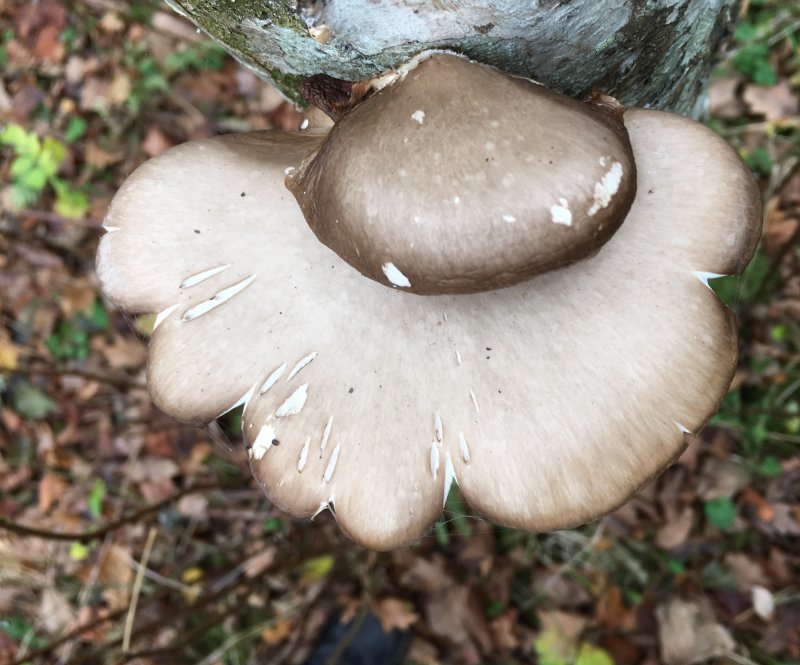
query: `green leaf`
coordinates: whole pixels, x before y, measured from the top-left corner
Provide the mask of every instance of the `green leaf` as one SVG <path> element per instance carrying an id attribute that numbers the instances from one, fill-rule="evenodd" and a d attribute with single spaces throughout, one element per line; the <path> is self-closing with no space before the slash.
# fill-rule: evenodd
<path id="1" fill-rule="evenodd" d="M 770 60 L 770 51 L 768 45 L 763 43 L 750 43 L 741 47 L 732 59 L 733 66 L 741 73 L 749 77 L 759 85 L 769 86 L 777 83 L 777 74 L 774 69 Z"/>
<path id="2" fill-rule="evenodd" d="M 326 576 L 333 568 L 335 561 L 334 555 L 322 555 L 304 561 L 301 565 L 303 576 L 307 579 L 319 579 Z"/>
<path id="3" fill-rule="evenodd" d="M 578 654 L 575 665 L 615 665 L 612 657 L 604 650 L 588 643 L 583 643 Z"/>
<path id="4" fill-rule="evenodd" d="M 37 167 L 36 157 L 28 154 L 23 154 L 13 160 L 11 167 L 11 175 L 16 178 L 20 178 Z"/>
<path id="5" fill-rule="evenodd" d="M 88 556 L 90 552 L 90 548 L 82 543 L 76 541 L 70 544 L 69 555 L 73 561 L 78 562 L 85 560 Z"/>
<path id="6" fill-rule="evenodd" d="M 264 521 L 262 527 L 263 531 L 268 534 L 272 534 L 283 530 L 284 526 L 284 521 L 280 518 L 276 517 L 272 517 Z"/>
<path id="7" fill-rule="evenodd" d="M 38 137 L 35 133 L 27 133 L 24 128 L 16 124 L 10 124 L 5 126 L 0 135 L 0 143 L 6 145 L 15 149 L 18 154 L 26 154 L 35 155 L 39 153 L 41 149 L 40 143 Z"/>
<path id="8" fill-rule="evenodd" d="M 37 388 L 27 380 L 22 380 L 13 387 L 13 399 L 12 403 L 15 410 L 28 419 L 33 420 L 42 420 L 51 414 L 59 411 L 59 406 L 55 401 Z"/>
<path id="9" fill-rule="evenodd" d="M 40 169 L 49 177 L 54 176 L 66 156 L 66 148 L 62 143 L 51 137 L 45 138 L 39 159 Z"/>
<path id="10" fill-rule="evenodd" d="M 36 169 L 30 171 L 21 177 L 19 181 L 25 189 L 41 192 L 43 189 L 47 181 L 47 177 L 43 171 Z"/>
<path id="11" fill-rule="evenodd" d="M 705 516 L 712 525 L 721 530 L 729 530 L 733 526 L 736 514 L 734 503 L 730 498 L 724 497 L 706 502 L 704 508 Z"/>
<path id="12" fill-rule="evenodd" d="M 533 645 L 537 655 L 539 665 L 569 665 L 572 659 L 574 648 L 556 628 L 548 628 L 540 633 L 535 640 Z"/>
<path id="13" fill-rule="evenodd" d="M 780 476 L 783 472 L 783 468 L 779 459 L 774 456 L 766 456 L 761 462 L 759 466 L 759 473 L 764 476 L 769 477 L 775 477 Z"/>
<path id="14" fill-rule="evenodd" d="M 70 143 L 76 141 L 84 136 L 88 125 L 87 121 L 83 118 L 79 116 L 72 116 L 69 121 L 64 133 L 65 140 Z"/>
<path id="15" fill-rule="evenodd" d="M 88 506 L 91 516 L 95 519 L 99 519 L 102 515 L 102 509 L 106 491 L 106 483 L 101 479 L 96 479 L 92 486 L 88 500 Z"/>
<path id="16" fill-rule="evenodd" d="M 751 170 L 755 173 L 766 176 L 770 174 L 774 164 L 774 162 L 769 152 L 763 147 L 759 147 L 754 150 L 745 156 L 745 161 Z"/>
<path id="17" fill-rule="evenodd" d="M 56 180 L 52 182 L 56 191 L 56 197 L 55 208 L 56 212 L 64 217 L 71 219 L 79 219 L 84 217 L 89 207 L 89 203 L 87 195 L 80 191 L 71 188 L 61 181 Z M 55 185 L 58 181 L 58 186 Z"/>

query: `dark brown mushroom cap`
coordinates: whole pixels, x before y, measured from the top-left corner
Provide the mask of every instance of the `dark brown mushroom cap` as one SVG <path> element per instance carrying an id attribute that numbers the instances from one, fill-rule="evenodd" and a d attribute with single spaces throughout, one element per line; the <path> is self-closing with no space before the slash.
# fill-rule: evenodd
<path id="1" fill-rule="evenodd" d="M 506 286 L 590 255 L 612 236 L 622 222 L 635 196 L 635 166 L 625 128 L 613 110 L 585 104 L 551 91 L 535 83 L 453 55 L 434 54 L 359 104 L 340 119 L 316 153 L 286 179 L 316 237 L 359 271 L 380 283 L 420 294 L 476 292 Z"/>
<path id="2" fill-rule="evenodd" d="M 99 276 L 105 292 L 124 309 L 163 311 L 151 344 L 148 382 L 155 402 L 169 415 L 203 423 L 244 401 L 244 433 L 254 474 L 276 506 L 301 517 L 335 505 L 336 520 L 353 539 L 378 550 L 398 547 L 416 540 L 437 519 L 452 481 L 457 481 L 472 509 L 501 524 L 532 530 L 565 528 L 594 518 L 614 508 L 672 461 L 684 447 L 683 431 L 697 432 L 716 409 L 729 384 L 736 363 L 737 347 L 732 317 L 704 282 L 711 274 L 739 272 L 752 255 L 760 230 L 759 196 L 752 177 L 733 150 L 713 132 L 683 117 L 632 109 L 624 115 L 638 164 L 638 195 L 623 226 L 594 257 L 495 292 L 419 297 L 367 280 L 315 239 L 290 194 L 279 190 L 283 175 L 317 139 L 253 133 L 191 143 L 162 155 L 136 172 L 114 201 L 100 250 Z"/>

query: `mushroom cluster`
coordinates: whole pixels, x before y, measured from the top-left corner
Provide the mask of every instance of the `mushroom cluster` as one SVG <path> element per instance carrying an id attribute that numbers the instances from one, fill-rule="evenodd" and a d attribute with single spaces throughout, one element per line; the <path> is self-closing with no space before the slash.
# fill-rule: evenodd
<path id="1" fill-rule="evenodd" d="M 759 194 L 751 175 L 734 151 L 713 132 L 686 118 L 657 111 L 621 108 L 605 97 L 582 103 L 452 54 L 432 53 L 369 83 L 361 99 L 326 133 L 255 132 L 187 143 L 143 164 L 123 185 L 110 207 L 98 253 L 98 273 L 106 296 L 127 312 L 159 312 L 150 348 L 148 384 L 157 407 L 181 420 L 202 425 L 243 403 L 243 428 L 254 474 L 273 503 L 291 515 L 308 517 L 330 508 L 349 537 L 374 549 L 388 549 L 411 543 L 436 521 L 454 480 L 475 512 L 504 525 L 534 531 L 575 526 L 612 510 L 674 460 L 684 448 L 684 432 L 697 432 L 718 407 L 736 368 L 737 344 L 733 317 L 708 287 L 710 277 L 741 272 L 753 254 L 761 230 Z"/>

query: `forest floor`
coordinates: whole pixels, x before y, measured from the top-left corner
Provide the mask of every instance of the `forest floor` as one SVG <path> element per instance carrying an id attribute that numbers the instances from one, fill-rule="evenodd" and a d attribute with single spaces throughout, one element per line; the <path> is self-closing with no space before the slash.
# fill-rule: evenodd
<path id="1" fill-rule="evenodd" d="M 297 129 L 305 116 L 167 9 L 154 4 L 99 0 L 19 2 L 0 0 L 0 184 L 0 663 L 301 665 L 329 620 L 362 622 L 374 614 L 386 630 L 409 635 L 408 664 L 689 664 L 706 660 L 771 665 L 800 663 L 800 71 L 800 6 L 790 0 L 753 0 L 713 78 L 709 125 L 733 144 L 758 178 L 764 200 L 765 234 L 757 255 L 744 276 L 718 279 L 713 286 L 739 317 L 741 364 L 720 412 L 672 468 L 615 513 L 577 530 L 529 535 L 474 519 L 454 491 L 435 530 L 410 549 L 378 555 L 346 541 L 327 512 L 310 523 L 287 519 L 267 503 L 249 471 L 235 413 L 205 431 L 178 424 L 155 410 L 145 388 L 146 345 L 153 317 L 126 318 L 102 298 L 93 267 L 105 209 L 117 188 L 137 165 L 181 142 L 226 132 L 268 128 Z"/>

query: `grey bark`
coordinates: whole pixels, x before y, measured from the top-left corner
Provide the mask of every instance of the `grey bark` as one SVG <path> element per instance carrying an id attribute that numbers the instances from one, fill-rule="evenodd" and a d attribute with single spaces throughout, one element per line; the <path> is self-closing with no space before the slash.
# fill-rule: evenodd
<path id="1" fill-rule="evenodd" d="M 510 72 L 528 77 L 573 96 L 583 96 L 595 88 L 615 96 L 627 105 L 662 108 L 697 116 L 702 111 L 703 93 L 715 55 L 736 17 L 741 0 L 455 0 L 167 0 L 173 7 L 226 47 L 235 57 L 265 78 L 273 80 L 289 97 L 294 97 L 300 78 L 320 73 L 347 80 L 360 80 L 396 65 L 425 49 L 450 49 Z M 312 38 L 308 29 L 325 27 L 331 32 L 326 44 Z"/>

